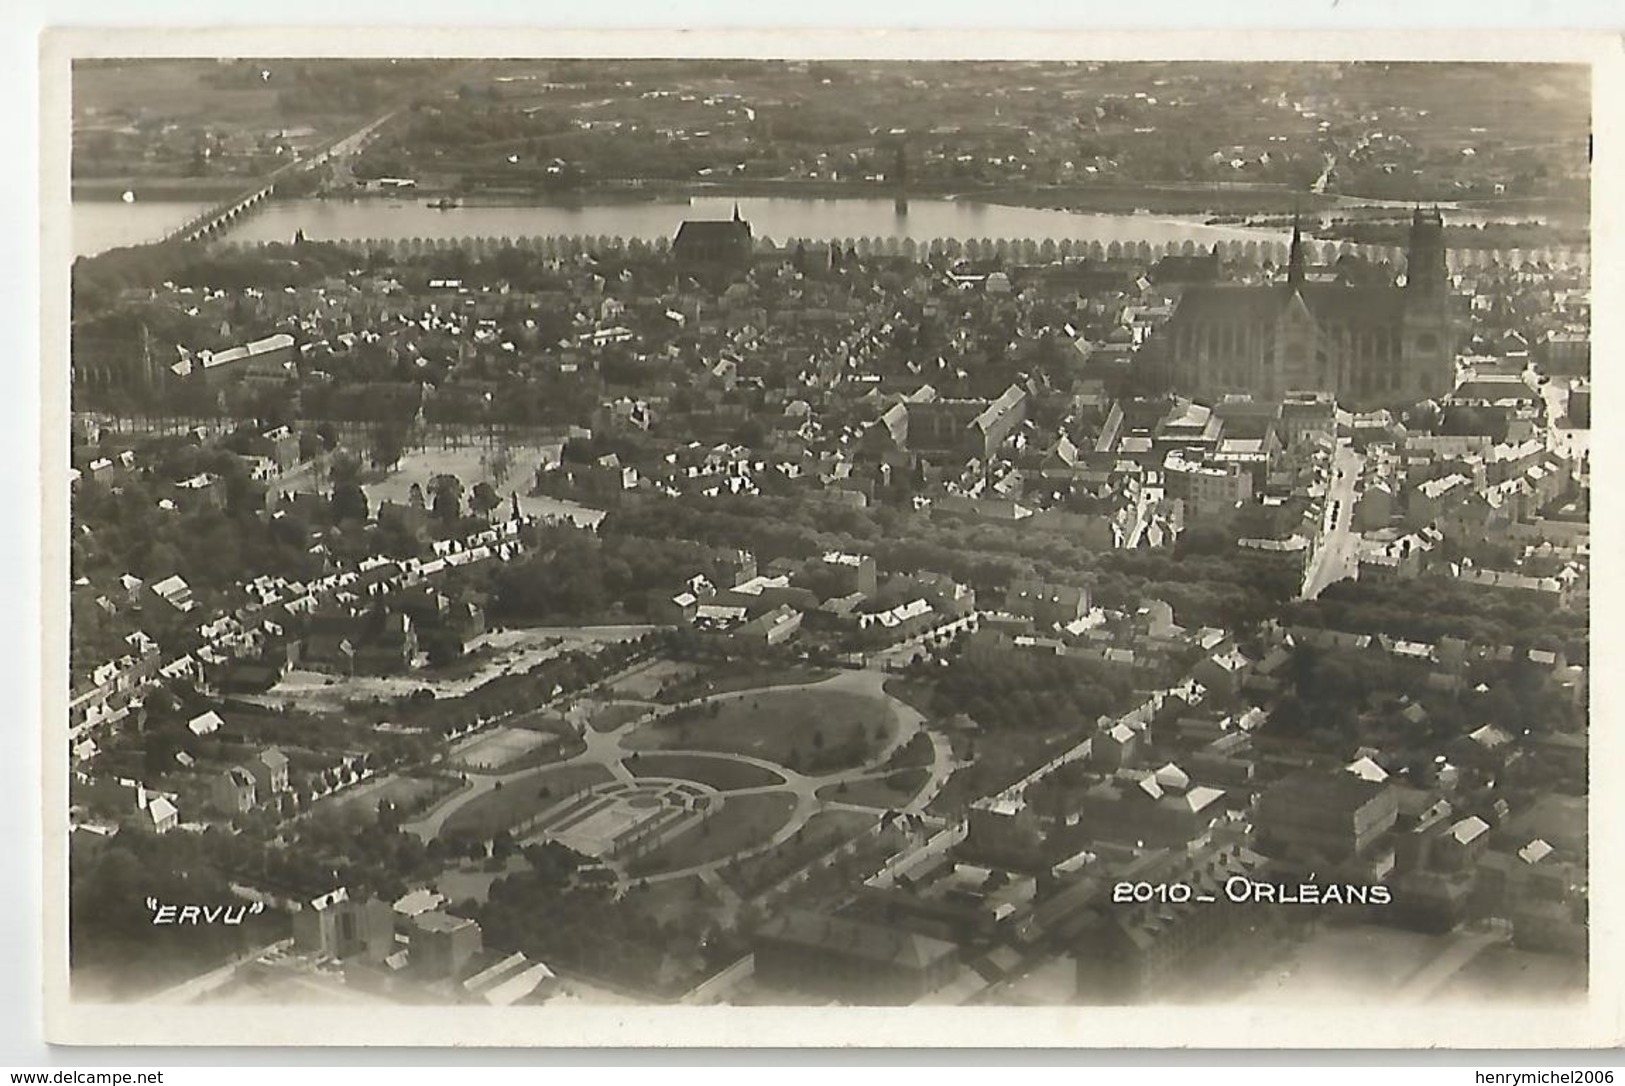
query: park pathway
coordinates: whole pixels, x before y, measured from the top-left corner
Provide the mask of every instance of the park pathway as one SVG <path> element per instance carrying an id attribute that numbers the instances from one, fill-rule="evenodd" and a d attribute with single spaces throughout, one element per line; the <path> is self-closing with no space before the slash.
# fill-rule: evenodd
<path id="1" fill-rule="evenodd" d="M 927 780 L 915 797 L 905 806 L 904 811 L 910 814 L 922 814 L 941 791 L 959 764 L 954 757 L 951 743 L 947 737 L 935 732 L 926 731 L 933 747 L 933 758 Z"/>

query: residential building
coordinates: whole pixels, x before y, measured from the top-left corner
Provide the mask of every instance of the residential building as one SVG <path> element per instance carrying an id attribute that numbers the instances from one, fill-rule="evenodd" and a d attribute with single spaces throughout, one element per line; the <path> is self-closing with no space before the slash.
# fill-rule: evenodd
<path id="1" fill-rule="evenodd" d="M 289 789 L 288 772 L 289 761 L 281 751 L 275 748 L 270 748 L 261 752 L 247 762 L 244 767 L 254 777 L 256 794 L 260 802 L 268 802 Z"/>
<path id="2" fill-rule="evenodd" d="M 380 961 L 394 950 L 394 926 L 393 913 L 388 903 L 373 897 L 360 901 L 352 899 L 346 889 L 341 887 L 301 905 L 293 915 L 294 944 L 299 950 L 341 960 L 360 955 L 374 962 Z"/>
<path id="3" fill-rule="evenodd" d="M 139 796 L 146 801 L 141 807 L 142 823 L 157 834 L 164 834 L 176 828 L 179 824 L 179 811 L 169 797 L 157 794 L 151 794 L 142 789 Z"/>
<path id="4" fill-rule="evenodd" d="M 1047 629 L 1072 623 L 1086 616 L 1090 609 L 1090 596 L 1087 587 L 1047 583 L 1038 581 L 1022 581 L 1010 586 L 1004 600 L 1004 610 L 1032 621 L 1038 628 Z"/>
<path id="5" fill-rule="evenodd" d="M 216 808 L 227 815 L 235 815 L 245 813 L 256 807 L 257 797 L 254 775 L 239 765 L 216 774 L 211 781 L 211 797 Z"/>
<path id="6" fill-rule="evenodd" d="M 1211 465 L 1189 460 L 1179 453 L 1171 453 L 1164 463 L 1167 496 L 1183 502 L 1188 516 L 1192 519 L 1231 511 L 1253 497 L 1253 473 L 1236 464 Z"/>
<path id="7" fill-rule="evenodd" d="M 823 556 L 822 561 L 825 569 L 839 574 L 837 590 L 832 595 L 844 596 L 855 592 L 872 597 L 878 589 L 878 575 L 874 558 L 869 555 L 830 552 Z"/>
<path id="8" fill-rule="evenodd" d="M 732 636 L 741 642 L 770 647 L 782 644 L 791 639 L 802 626 L 803 613 L 786 604 L 782 604 L 746 622 L 733 631 Z"/>

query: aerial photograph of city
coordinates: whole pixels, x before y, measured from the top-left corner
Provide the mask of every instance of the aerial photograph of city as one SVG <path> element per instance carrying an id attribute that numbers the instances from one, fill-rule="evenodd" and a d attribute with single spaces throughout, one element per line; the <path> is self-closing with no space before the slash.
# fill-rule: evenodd
<path id="1" fill-rule="evenodd" d="M 76 1004 L 219 1007 L 1447 1007 L 1582 1006 L 1588 997 L 1592 69 L 1584 63 L 320 57 L 76 58 L 71 82 L 71 304 L 66 552 L 67 718 L 46 721 L 64 765 L 69 985 Z"/>

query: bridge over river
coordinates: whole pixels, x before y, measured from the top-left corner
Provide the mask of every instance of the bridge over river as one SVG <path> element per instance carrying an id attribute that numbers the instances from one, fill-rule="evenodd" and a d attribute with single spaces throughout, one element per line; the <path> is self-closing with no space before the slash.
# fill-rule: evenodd
<path id="1" fill-rule="evenodd" d="M 341 163 L 361 150 L 392 120 L 407 107 L 403 104 L 398 104 L 354 131 L 331 140 L 312 155 L 287 163 L 239 194 L 209 208 L 165 235 L 160 242 L 206 240 L 222 236 L 234 223 L 272 199 L 280 182 L 332 162 Z M 478 68 L 480 61 L 471 61 L 460 65 L 437 82 L 427 93 L 453 87 L 471 71 Z"/>
<path id="2" fill-rule="evenodd" d="M 164 243 L 202 241 L 222 236 L 241 218 L 248 215 L 275 195 L 278 183 L 298 174 L 318 168 L 331 161 L 344 159 L 362 149 L 400 110 L 394 109 L 352 132 L 336 138 L 325 145 L 313 155 L 286 164 L 249 189 L 207 209 L 168 233 L 160 241 Z"/>

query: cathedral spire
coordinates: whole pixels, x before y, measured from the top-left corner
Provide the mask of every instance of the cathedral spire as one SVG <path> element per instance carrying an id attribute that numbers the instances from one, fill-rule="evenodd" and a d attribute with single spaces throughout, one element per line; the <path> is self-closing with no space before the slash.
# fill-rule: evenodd
<path id="1" fill-rule="evenodd" d="M 1289 256 L 1288 275 L 1288 285 L 1295 287 L 1299 286 L 1303 283 L 1305 274 L 1303 245 L 1299 212 L 1295 209 L 1293 221 L 1293 231 Z"/>

